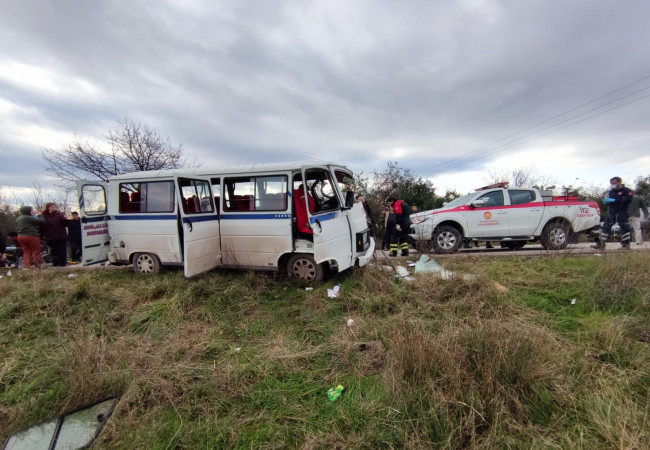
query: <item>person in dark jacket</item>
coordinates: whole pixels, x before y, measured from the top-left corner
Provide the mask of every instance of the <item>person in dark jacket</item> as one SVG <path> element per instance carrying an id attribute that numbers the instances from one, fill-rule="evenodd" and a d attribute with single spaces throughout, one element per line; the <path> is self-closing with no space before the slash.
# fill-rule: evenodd
<path id="1" fill-rule="evenodd" d="M 382 250 L 390 250 L 390 243 L 392 236 L 393 231 L 395 227 L 395 220 L 394 213 L 391 206 L 391 209 L 386 209 L 382 210 L 382 212 L 384 223 L 384 229 L 382 237 Z"/>
<path id="2" fill-rule="evenodd" d="M 410 219 L 410 212 L 411 210 L 408 204 L 402 200 L 395 199 L 394 197 L 389 197 L 388 201 L 394 211 L 395 221 L 395 228 L 392 234 L 390 248 L 390 256 L 397 256 L 397 252 L 398 248 L 401 248 L 401 256 L 409 256 L 408 239 L 411 224 Z"/>
<path id="3" fill-rule="evenodd" d="M 5 267 L 6 263 L 7 263 L 6 252 L 6 237 L 5 233 L 1 230 L 0 231 L 0 267 Z"/>
<path id="4" fill-rule="evenodd" d="M 604 250 L 606 246 L 606 242 L 609 237 L 613 223 L 618 223 L 620 228 L 621 244 L 621 249 L 629 249 L 630 243 L 630 231 L 629 212 L 628 210 L 634 194 L 632 190 L 624 186 L 620 177 L 614 177 L 610 179 L 610 191 L 603 201 L 605 205 L 608 205 L 608 216 L 602 225 L 600 241 L 591 247 Z"/>
<path id="5" fill-rule="evenodd" d="M 81 224 L 80 218 L 78 212 L 75 211 L 71 213 L 71 219 L 67 219 L 68 241 L 70 248 L 70 259 L 74 262 L 80 262 L 82 255 Z"/>
<path id="6" fill-rule="evenodd" d="M 53 265 L 55 267 L 63 267 L 67 265 L 67 220 L 64 214 L 58 210 L 58 206 L 54 202 L 49 202 L 45 204 L 45 209 L 42 214 L 44 221 L 44 234 L 45 240 L 51 252 Z"/>
<path id="7" fill-rule="evenodd" d="M 40 270 L 42 264 L 41 251 L 41 227 L 44 221 L 39 217 L 34 217 L 32 207 L 30 206 L 22 206 L 20 210 L 21 214 L 16 220 L 17 236 L 18 243 L 22 249 L 23 257 L 22 268 L 26 269 L 32 266 Z"/>

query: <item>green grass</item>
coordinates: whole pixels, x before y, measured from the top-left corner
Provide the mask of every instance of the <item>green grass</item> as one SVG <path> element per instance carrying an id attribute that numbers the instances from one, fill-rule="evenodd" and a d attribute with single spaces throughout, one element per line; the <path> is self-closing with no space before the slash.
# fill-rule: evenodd
<path id="1" fill-rule="evenodd" d="M 414 282 L 403 282 L 374 267 L 339 275 L 307 292 L 302 285 L 265 273 L 219 271 L 187 281 L 178 270 L 144 278 L 128 270 L 80 272 L 77 278 L 68 278 L 66 270 L 18 271 L 0 281 L 0 441 L 17 430 L 110 396 L 119 396 L 117 407 L 94 446 L 98 448 L 540 448 L 643 448 L 650 440 L 647 418 L 650 406 L 650 281 L 646 275 L 650 255 L 636 253 L 560 258 L 458 258 L 443 261 L 445 268 L 474 277 L 444 281 L 434 275 L 419 275 Z M 326 390 L 339 384 L 346 388 L 336 403 L 328 401 Z M 327 289 L 338 283 L 342 286 L 340 298 L 327 298 Z M 345 324 L 350 317 L 356 322 L 352 328 Z"/>

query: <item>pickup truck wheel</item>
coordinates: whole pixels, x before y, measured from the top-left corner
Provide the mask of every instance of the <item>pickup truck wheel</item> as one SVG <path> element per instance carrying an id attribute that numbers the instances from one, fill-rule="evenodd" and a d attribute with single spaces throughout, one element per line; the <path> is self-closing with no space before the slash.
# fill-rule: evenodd
<path id="1" fill-rule="evenodd" d="M 157 256 L 149 253 L 136 253 L 133 258 L 133 265 L 135 272 L 142 274 L 156 274 L 160 273 L 161 267 L 160 261 Z"/>
<path id="2" fill-rule="evenodd" d="M 440 226 L 435 229 L 432 236 L 432 244 L 435 253 L 442 254 L 449 254 L 457 252 L 462 242 L 461 235 L 456 228 L 449 226 Z"/>
<path id="3" fill-rule="evenodd" d="M 501 247 L 503 248 L 507 248 L 511 250 L 518 250 L 524 247 L 526 243 L 526 241 L 504 241 L 506 242 L 501 242 Z"/>
<path id="4" fill-rule="evenodd" d="M 568 244 L 570 237 L 569 228 L 565 223 L 559 222 L 553 222 L 548 224 L 547 224 L 542 233 L 540 241 L 543 247 L 548 250 L 555 250 L 564 249 Z"/>
<path id="5" fill-rule="evenodd" d="M 294 254 L 289 260 L 287 264 L 287 268 L 289 276 L 301 279 L 308 282 L 317 281 L 322 281 L 324 277 L 324 270 L 322 264 L 317 264 L 312 256 L 308 254 Z"/>

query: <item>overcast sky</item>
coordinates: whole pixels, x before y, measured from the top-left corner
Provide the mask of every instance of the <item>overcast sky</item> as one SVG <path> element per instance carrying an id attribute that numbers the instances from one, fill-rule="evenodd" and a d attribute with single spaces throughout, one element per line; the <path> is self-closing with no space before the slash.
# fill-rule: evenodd
<path id="1" fill-rule="evenodd" d="M 82 0 L 0 0 L 0 186 L 29 187 L 36 180 L 50 182 L 40 152 L 45 148 L 58 148 L 78 137 L 98 140 L 117 122 L 128 116 L 148 125 L 185 147 L 186 154 L 208 165 L 290 161 L 307 158 L 331 160 L 365 173 L 384 169 L 390 160 L 422 177 L 430 177 L 440 190 L 453 189 L 463 192 L 486 183 L 494 172 L 529 167 L 561 184 L 608 184 L 609 177 L 620 174 L 630 186 L 637 175 L 650 175 L 650 15 L 650 1 L 553 0 L 363 1 L 316 1 Z"/>

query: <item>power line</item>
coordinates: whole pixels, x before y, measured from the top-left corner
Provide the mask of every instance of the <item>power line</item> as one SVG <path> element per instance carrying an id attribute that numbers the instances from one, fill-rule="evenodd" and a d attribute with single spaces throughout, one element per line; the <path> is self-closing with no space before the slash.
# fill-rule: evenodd
<path id="1" fill-rule="evenodd" d="M 496 153 L 519 143 L 525 142 L 531 139 L 536 135 L 544 131 L 554 128 L 609 105 L 613 104 L 649 89 L 650 85 L 633 92 L 617 98 L 606 103 L 567 118 L 548 126 L 530 133 L 525 132 L 535 129 L 539 127 L 603 99 L 611 96 L 630 87 L 638 84 L 650 79 L 650 75 L 648 75 L 618 88 L 598 97 L 545 120 L 471 151 L 463 155 L 436 166 L 431 166 L 421 171 L 421 175 L 427 175 L 431 176 L 459 166 L 467 162 L 483 158 L 489 155 Z M 544 136 L 577 124 L 626 105 L 646 98 L 648 95 L 643 96 L 602 112 L 574 122 L 570 124 L 547 132 L 537 137 Z M 509 141 L 493 149 L 487 150 L 494 145 L 507 140 Z M 524 135 L 514 140 L 510 139 L 520 135 Z"/>

